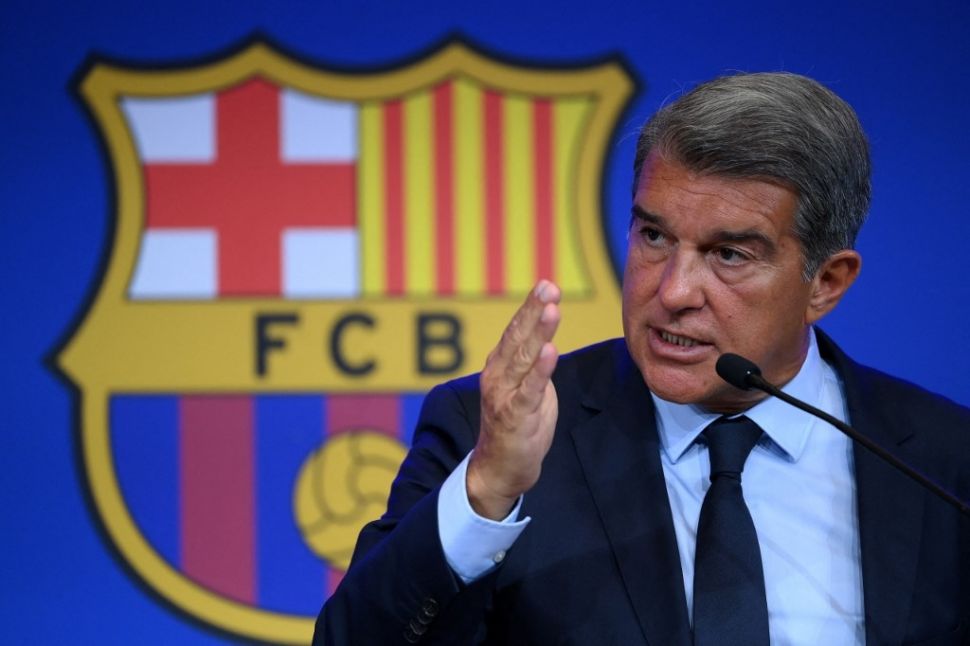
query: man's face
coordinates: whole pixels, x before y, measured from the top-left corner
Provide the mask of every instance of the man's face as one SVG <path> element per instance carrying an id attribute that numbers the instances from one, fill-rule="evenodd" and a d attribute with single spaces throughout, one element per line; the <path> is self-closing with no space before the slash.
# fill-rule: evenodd
<path id="1" fill-rule="evenodd" d="M 651 391 L 669 401 L 698 404 L 718 412 L 741 411 L 765 395 L 741 391 L 721 380 L 715 373 L 715 362 L 722 353 L 734 352 L 759 364 L 767 380 L 784 384 L 796 374 L 807 351 L 807 326 L 818 317 L 809 306 L 812 284 L 802 280 L 802 250 L 792 231 L 798 198 L 792 190 L 767 182 L 698 175 L 655 154 L 647 159 L 636 189 L 623 288 L 623 324 L 628 347 Z"/>

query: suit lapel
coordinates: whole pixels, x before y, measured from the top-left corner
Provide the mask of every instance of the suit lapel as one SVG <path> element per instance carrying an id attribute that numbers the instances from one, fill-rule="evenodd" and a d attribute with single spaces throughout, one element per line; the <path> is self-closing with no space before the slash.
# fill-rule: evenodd
<path id="1" fill-rule="evenodd" d="M 925 495 L 921 488 L 906 476 L 863 447 L 853 445 L 854 454 L 867 644 L 897 644 L 902 643 L 916 577 Z M 908 459 L 900 447 L 911 435 L 910 429 L 898 428 L 888 410 L 894 404 L 880 397 L 868 380 L 865 369 L 852 362 L 824 335 L 819 334 L 820 349 L 824 358 L 835 366 L 843 381 L 850 422 L 856 429 L 903 459 Z"/>
<path id="2" fill-rule="evenodd" d="M 603 385 L 582 404 L 599 413 L 573 430 L 572 436 L 580 462 L 619 567 L 621 576 L 647 642 L 657 646 L 689 646 L 690 635 L 682 573 L 665 482 L 660 461 L 660 450 L 652 401 L 639 373 L 623 347 L 615 364 L 618 368 L 614 375 L 602 374 L 596 383 Z"/>

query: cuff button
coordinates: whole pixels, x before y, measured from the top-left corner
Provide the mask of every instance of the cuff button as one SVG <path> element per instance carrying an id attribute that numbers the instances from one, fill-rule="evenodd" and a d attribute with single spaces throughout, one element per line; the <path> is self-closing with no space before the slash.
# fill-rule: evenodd
<path id="1" fill-rule="evenodd" d="M 428 630 L 428 625 L 419 621 L 415 619 L 411 619 L 409 623 L 408 629 L 418 636 L 422 635 Z"/>
<path id="2" fill-rule="evenodd" d="M 421 612 L 429 617 L 434 617 L 437 615 L 439 608 L 437 601 L 432 598 L 429 598 L 424 600 L 421 608 Z"/>

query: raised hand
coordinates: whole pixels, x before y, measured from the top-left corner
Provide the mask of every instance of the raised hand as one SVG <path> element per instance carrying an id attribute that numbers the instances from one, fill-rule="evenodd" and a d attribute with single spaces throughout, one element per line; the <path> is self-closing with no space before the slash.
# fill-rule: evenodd
<path id="1" fill-rule="evenodd" d="M 538 480 L 542 462 L 551 444 L 558 414 L 558 402 L 551 378 L 559 354 L 551 342 L 560 321 L 559 303 L 562 292 L 554 283 L 544 280 L 539 282 L 513 317 L 497 346 L 490 354 L 480 378 L 481 394 L 481 430 L 477 444 L 468 466 L 466 484 L 471 505 L 478 514 L 498 521 L 509 513 L 518 497 L 530 489 Z"/>

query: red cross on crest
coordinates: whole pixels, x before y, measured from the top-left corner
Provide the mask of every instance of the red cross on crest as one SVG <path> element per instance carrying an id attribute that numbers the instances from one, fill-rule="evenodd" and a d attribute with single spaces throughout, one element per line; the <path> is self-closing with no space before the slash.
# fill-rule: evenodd
<path id="1" fill-rule="evenodd" d="M 286 160 L 281 142 L 280 88 L 259 78 L 215 94 L 215 155 L 211 163 L 151 161 L 144 165 L 147 198 L 146 221 L 149 231 L 208 229 L 215 230 L 217 263 L 217 295 L 282 295 L 280 269 L 283 230 L 294 228 L 355 227 L 355 160 L 313 161 Z"/>

